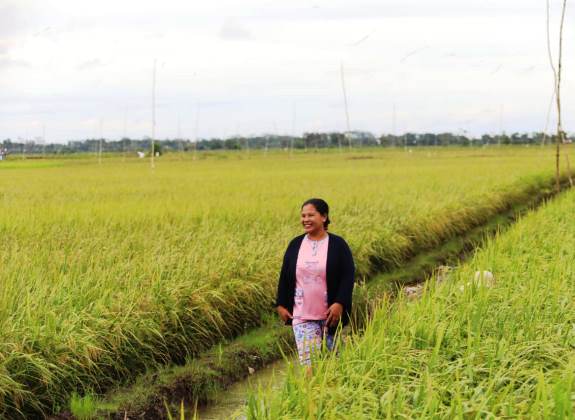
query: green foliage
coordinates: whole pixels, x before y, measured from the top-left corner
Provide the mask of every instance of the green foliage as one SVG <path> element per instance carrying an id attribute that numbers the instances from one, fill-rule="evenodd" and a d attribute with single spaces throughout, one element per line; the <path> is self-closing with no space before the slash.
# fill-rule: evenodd
<path id="1" fill-rule="evenodd" d="M 153 147 L 154 155 L 157 156 L 161 156 L 163 152 L 163 150 L 162 146 L 160 142 L 154 142 Z"/>

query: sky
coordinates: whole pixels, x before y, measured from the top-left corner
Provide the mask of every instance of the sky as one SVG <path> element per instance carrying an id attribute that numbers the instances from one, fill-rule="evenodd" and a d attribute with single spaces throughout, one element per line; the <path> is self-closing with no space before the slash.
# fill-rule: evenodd
<path id="1" fill-rule="evenodd" d="M 413 132 L 451 132 L 471 135 L 552 130 L 556 120 L 555 108 L 547 120 L 553 85 L 546 44 L 545 0 L 223 0 L 161 0 L 0 0 L 0 138 L 45 140 L 51 143 L 102 136 L 111 139 L 152 136 L 154 61 L 156 65 L 156 138 L 209 138 L 272 133 L 294 135 L 312 131 L 343 131 L 347 129 L 342 80 L 347 94 L 350 130 L 368 130 L 375 134 Z M 565 130 L 575 131 L 575 99 L 568 94 L 575 88 L 575 11 L 568 8 L 564 30 L 562 99 Z M 550 0 L 552 51 L 557 59 L 560 0 Z"/>

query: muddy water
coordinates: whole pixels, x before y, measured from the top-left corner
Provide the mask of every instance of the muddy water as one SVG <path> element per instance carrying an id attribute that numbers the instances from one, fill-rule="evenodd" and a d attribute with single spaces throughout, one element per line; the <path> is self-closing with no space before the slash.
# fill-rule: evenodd
<path id="1" fill-rule="evenodd" d="M 279 388 L 283 385 L 287 370 L 288 362 L 281 360 L 257 371 L 248 377 L 247 380 L 238 382 L 225 391 L 218 394 L 216 401 L 208 406 L 198 410 L 198 415 L 200 420 L 233 419 L 246 419 L 244 411 L 250 391 L 257 391 L 260 386 L 263 389 L 275 389 Z"/>

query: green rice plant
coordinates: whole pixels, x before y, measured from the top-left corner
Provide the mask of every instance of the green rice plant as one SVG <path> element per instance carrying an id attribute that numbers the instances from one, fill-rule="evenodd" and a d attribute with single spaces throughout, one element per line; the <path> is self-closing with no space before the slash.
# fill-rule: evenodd
<path id="1" fill-rule="evenodd" d="M 186 412 L 183 399 L 182 401 L 181 399 L 180 405 L 178 409 L 178 416 L 179 420 L 184 420 L 186 419 Z M 166 411 L 166 417 L 170 420 L 175 420 L 175 418 L 172 413 L 172 410 L 166 401 L 164 399 L 164 404 Z M 191 420 L 196 420 L 198 419 L 197 410 L 197 403 L 194 407 L 193 412 L 191 418 L 189 415 L 187 418 Z"/>
<path id="2" fill-rule="evenodd" d="M 96 418 L 97 402 L 93 395 L 89 394 L 84 395 L 83 397 L 74 392 L 71 396 L 69 407 L 71 412 L 78 420 L 86 420 Z"/>
<path id="3" fill-rule="evenodd" d="M 401 294 L 395 302 L 383 301 L 362 336 L 353 335 L 338 356 L 332 355 L 315 364 L 312 378 L 292 370 L 280 392 L 261 391 L 249 399 L 247 414 L 249 418 L 323 418 L 574 418 L 573 396 L 575 389 L 575 224 L 571 221 L 575 208 L 575 192 L 568 192 L 538 211 L 528 215 L 508 231 L 492 240 L 469 261 L 458 268 L 442 283 L 429 282 L 421 299 L 409 302 Z M 488 270 L 494 274 L 494 282 L 477 281 L 476 271 Z"/>
<path id="4" fill-rule="evenodd" d="M 349 241 L 357 264 L 359 280 L 401 264 L 422 249 L 428 249 L 549 188 L 553 161 L 545 148 L 500 148 L 496 149 L 420 149 L 411 154 L 390 150 L 363 149 L 360 155 L 334 152 L 285 154 L 271 151 L 266 158 L 236 153 L 201 155 L 199 160 L 162 157 L 152 172 L 145 162 L 109 158 L 99 165 L 88 159 L 66 159 L 41 162 L 25 161 L 0 165 L 0 416 L 20 417 L 50 413 L 54 407 L 65 405 L 74 389 L 91 389 L 98 395 L 113 386 L 128 383 L 141 372 L 170 363 L 179 364 L 215 344 L 261 324 L 271 310 L 279 266 L 287 241 L 300 232 L 298 205 L 311 196 L 322 196 L 332 205 L 333 230 Z"/>

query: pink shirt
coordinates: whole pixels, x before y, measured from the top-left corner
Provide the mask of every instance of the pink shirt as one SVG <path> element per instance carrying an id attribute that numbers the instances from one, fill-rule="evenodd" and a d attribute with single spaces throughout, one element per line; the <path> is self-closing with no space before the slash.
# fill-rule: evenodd
<path id="1" fill-rule="evenodd" d="M 296 324 L 311 320 L 326 320 L 325 314 L 328 308 L 327 295 L 326 270 L 329 235 L 325 238 L 318 241 L 310 240 L 306 234 L 301 244 L 296 265 L 296 284 L 294 300 L 293 319 L 293 324 Z"/>

